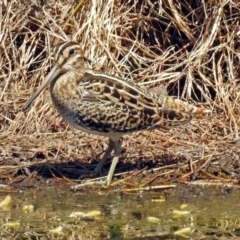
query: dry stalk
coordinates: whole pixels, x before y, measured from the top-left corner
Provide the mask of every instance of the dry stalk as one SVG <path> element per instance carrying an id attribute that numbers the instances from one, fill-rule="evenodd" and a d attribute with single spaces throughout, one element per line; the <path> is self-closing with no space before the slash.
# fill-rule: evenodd
<path id="1" fill-rule="evenodd" d="M 51 53 L 52 45 L 64 40 L 74 40 L 80 43 L 86 57 L 92 60 L 92 67 L 136 82 L 147 87 L 165 86 L 169 94 L 212 109 L 214 115 L 197 119 L 190 125 L 174 129 L 136 133 L 123 139 L 123 149 L 126 149 L 127 157 L 125 161 L 130 163 L 149 162 L 159 163 L 165 160 L 166 153 L 172 161 L 183 161 L 187 158 L 196 160 L 196 170 L 203 166 L 202 175 L 208 168 L 203 164 L 211 155 L 211 162 L 222 164 L 224 158 L 234 163 L 227 168 L 229 173 L 239 168 L 237 159 L 239 155 L 238 144 L 240 121 L 239 117 L 240 89 L 239 25 L 240 5 L 238 0 L 228 1 L 177 1 L 171 0 L 155 1 L 151 0 L 141 1 L 96 1 L 85 0 L 79 9 L 67 1 L 48 1 L 42 6 L 43 1 L 35 1 L 37 5 L 29 5 L 29 1 L 3 1 L 0 34 L 1 43 L 0 52 L 0 149 L 1 173 L 16 173 L 16 168 L 21 169 L 26 161 L 28 169 L 40 160 L 46 159 L 51 162 L 81 161 L 86 163 L 106 147 L 104 138 L 89 135 L 75 131 L 60 118 L 53 107 L 47 90 L 36 100 L 28 112 L 23 113 L 21 109 L 24 103 L 35 90 L 51 67 L 53 57 Z"/>

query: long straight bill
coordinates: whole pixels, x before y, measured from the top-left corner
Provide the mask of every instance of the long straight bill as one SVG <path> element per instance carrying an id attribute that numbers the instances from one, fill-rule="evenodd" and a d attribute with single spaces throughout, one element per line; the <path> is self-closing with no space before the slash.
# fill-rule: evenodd
<path id="1" fill-rule="evenodd" d="M 56 64 L 51 70 L 37 90 L 30 98 L 25 104 L 23 108 L 22 109 L 24 112 L 38 96 L 43 90 L 46 86 L 48 86 L 53 79 L 58 75 L 60 70 L 58 66 Z"/>

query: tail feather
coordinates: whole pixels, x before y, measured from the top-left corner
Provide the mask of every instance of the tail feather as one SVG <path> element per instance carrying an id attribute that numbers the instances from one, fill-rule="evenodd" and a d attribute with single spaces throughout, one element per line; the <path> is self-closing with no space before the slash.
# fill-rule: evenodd
<path id="1" fill-rule="evenodd" d="M 211 113 L 211 110 L 206 109 L 202 107 L 198 107 L 194 106 L 193 105 L 181 100 L 170 97 L 164 97 L 166 98 L 161 98 L 160 102 L 163 108 L 168 109 L 174 110 L 180 112 L 187 112 L 195 114 L 200 114 Z"/>
<path id="2" fill-rule="evenodd" d="M 190 122 L 192 118 L 192 114 L 188 112 L 181 112 L 173 110 L 163 109 L 161 109 L 161 119 L 157 124 L 157 125 L 168 126 L 176 126 L 184 124 Z"/>
<path id="3" fill-rule="evenodd" d="M 200 107 L 197 107 L 193 106 L 194 110 L 193 109 L 193 113 L 198 114 L 202 114 L 211 113 L 212 111 L 211 110 Z"/>

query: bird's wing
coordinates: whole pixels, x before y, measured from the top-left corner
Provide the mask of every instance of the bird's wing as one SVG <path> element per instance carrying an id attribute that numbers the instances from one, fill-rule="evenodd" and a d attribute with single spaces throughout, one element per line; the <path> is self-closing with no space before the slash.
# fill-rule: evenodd
<path id="1" fill-rule="evenodd" d="M 117 123 L 118 114 L 122 116 L 118 119 L 124 119 L 124 122 L 117 124 L 115 129 L 119 129 L 120 124 L 126 131 L 132 131 L 163 126 L 176 126 L 190 121 L 192 117 L 191 113 L 169 109 L 162 107 L 161 103 L 145 90 L 128 81 L 124 81 L 120 78 L 89 70 L 82 76 L 78 87 L 81 88 L 82 94 L 82 102 L 87 105 L 88 113 L 85 115 L 91 115 L 98 119 L 94 122 L 106 122 L 104 118 L 105 115 L 109 117 L 109 123 L 112 122 L 112 128 L 114 128 L 114 122 Z M 91 109 L 90 102 L 94 102 L 95 106 Z M 98 109 L 99 113 L 97 115 L 94 110 Z"/>
<path id="2" fill-rule="evenodd" d="M 89 70 L 84 75 L 81 79 L 79 86 L 81 87 L 93 97 L 94 95 L 98 99 L 102 101 L 111 102 L 117 105 L 126 105 L 135 109 L 139 109 L 146 108 L 152 109 L 161 108 L 161 104 L 153 98 L 152 94 L 148 94 L 148 92 L 134 84 L 129 81 L 125 81 L 117 77 Z"/>

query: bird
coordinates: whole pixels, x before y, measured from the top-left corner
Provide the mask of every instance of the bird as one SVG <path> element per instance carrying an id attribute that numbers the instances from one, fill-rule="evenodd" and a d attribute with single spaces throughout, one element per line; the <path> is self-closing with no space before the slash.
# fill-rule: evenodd
<path id="1" fill-rule="evenodd" d="M 58 44 L 54 47 L 54 54 L 55 60 L 52 68 L 42 83 L 36 91 L 25 104 L 22 109 L 24 112 L 46 87 L 50 84 L 50 93 L 53 104 L 56 108 L 62 118 L 70 125 L 79 130 L 92 134 L 104 136 L 109 138 L 108 146 L 101 160 L 93 171 L 95 175 L 101 174 L 103 166 L 112 151 L 114 151 L 113 159 L 105 183 L 106 185 L 110 185 L 117 164 L 121 153 L 121 146 L 119 140 L 123 135 L 143 130 L 154 129 L 167 126 L 172 127 L 178 126 L 190 122 L 194 114 L 203 114 L 211 111 L 202 107 L 197 107 L 179 99 L 161 94 L 157 94 L 129 80 L 125 79 L 103 72 L 92 69 L 89 65 L 90 60 L 84 56 L 83 51 L 79 43 L 71 41 L 66 41 Z"/>

